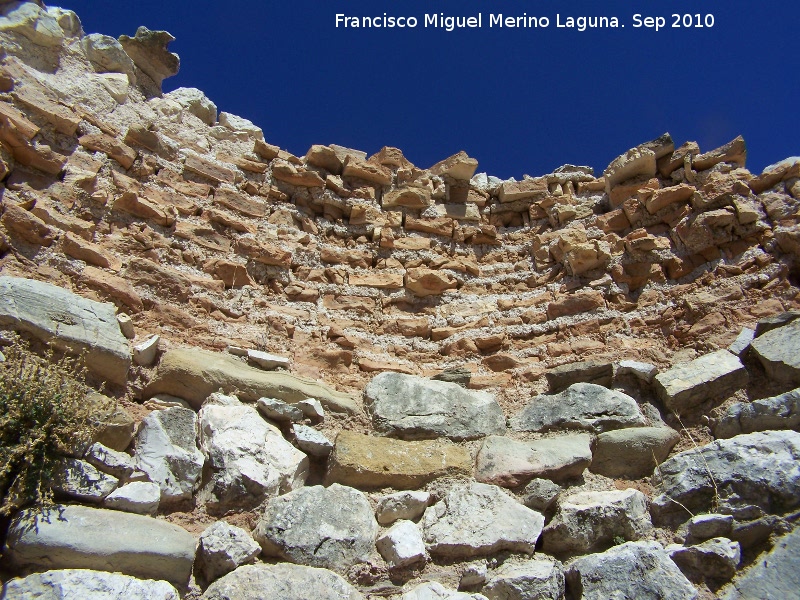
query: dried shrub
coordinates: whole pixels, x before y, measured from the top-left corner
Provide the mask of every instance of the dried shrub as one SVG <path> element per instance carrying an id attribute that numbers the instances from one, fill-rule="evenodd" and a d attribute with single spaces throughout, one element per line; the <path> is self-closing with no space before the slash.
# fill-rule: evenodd
<path id="1" fill-rule="evenodd" d="M 93 438 L 98 428 L 98 423 L 91 418 L 92 407 L 84 400 L 89 389 L 84 382 L 85 371 L 81 359 L 63 358 L 56 360 L 51 349 L 42 358 L 33 352 L 26 343 L 18 340 L 4 350 L 6 360 L 0 364 L 0 515 L 9 515 L 20 508 L 33 504 L 46 506 L 52 504 L 52 492 L 49 485 L 59 459 L 65 456 L 81 455 Z"/>

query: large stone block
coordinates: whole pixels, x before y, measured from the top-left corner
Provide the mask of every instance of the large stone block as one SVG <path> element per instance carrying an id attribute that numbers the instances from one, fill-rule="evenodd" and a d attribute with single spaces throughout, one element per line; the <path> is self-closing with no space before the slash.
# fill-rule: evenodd
<path id="1" fill-rule="evenodd" d="M 770 377 L 793 384 L 800 384 L 800 319 L 794 319 L 788 324 L 769 331 L 759 336 L 752 342 L 751 346 Z"/>
<path id="2" fill-rule="evenodd" d="M 539 513 L 523 506 L 497 486 L 471 482 L 456 484 L 445 493 L 440 501 L 426 510 L 421 522 L 423 529 L 423 538 L 430 553 L 442 557 L 466 557 L 491 555 L 504 550 L 533 554 L 544 523 L 544 517 Z"/>
<path id="3" fill-rule="evenodd" d="M 166 580 L 178 586 L 186 585 L 191 573 L 195 550 L 195 538 L 179 526 L 149 517 L 110 510 L 92 508 L 76 505 L 57 506 L 47 509 L 31 509 L 23 511 L 14 517 L 9 529 L 4 555 L 11 563 L 22 569 L 89 569 L 117 572 L 145 579 Z"/>
<path id="4" fill-rule="evenodd" d="M 660 465 L 655 482 L 661 494 L 652 501 L 651 511 L 655 519 L 665 522 L 687 520 L 691 516 L 686 510 L 696 513 L 711 512 L 716 504 L 720 512 L 731 514 L 738 520 L 754 520 L 765 514 L 781 514 L 800 506 L 800 466 L 796 458 L 800 455 L 800 433 L 792 431 L 771 431 L 739 435 L 727 440 L 720 440 L 699 448 L 681 452 Z"/>
<path id="5" fill-rule="evenodd" d="M 111 382 L 120 385 L 125 383 L 131 360 L 128 342 L 121 332 L 116 319 L 116 309 L 111 303 L 101 303 L 85 299 L 59 287 L 38 281 L 13 277 L 1 276 L 0 281 L 0 327 L 24 331 L 43 341 L 52 343 L 57 347 L 76 353 L 86 352 L 85 363 L 90 372 Z"/>
<path id="6" fill-rule="evenodd" d="M 292 404 L 310 398 L 316 398 L 329 410 L 335 412 L 358 413 L 358 405 L 353 397 L 335 390 L 317 381 L 280 372 L 268 372 L 250 366 L 235 357 L 195 348 L 178 348 L 164 353 L 153 378 L 143 393 L 148 397 L 160 394 L 168 394 L 182 398 L 198 410 L 209 395 L 221 389 L 227 394 L 238 390 L 239 399 L 256 402 L 261 397 L 277 398 Z"/>
<path id="7" fill-rule="evenodd" d="M 679 441 L 680 435 L 673 429 L 666 427 L 634 427 L 605 432 L 598 435 L 590 468 L 591 471 L 608 477 L 618 477 L 630 479 L 637 479 L 652 475 L 654 468 L 666 459 L 674 445 Z"/>
<path id="8" fill-rule="evenodd" d="M 355 432 L 343 431 L 337 436 L 333 452 L 329 458 L 326 482 L 334 482 L 360 488 L 392 487 L 398 489 L 412 489 L 417 488 L 434 479 L 449 475 L 472 475 L 472 460 L 469 452 L 464 448 L 443 440 L 406 441 L 360 434 Z"/>
<path id="9" fill-rule="evenodd" d="M 726 393 L 745 386 L 749 380 L 748 373 L 739 358 L 726 350 L 721 350 L 703 356 L 687 363 L 677 365 L 655 376 L 654 385 L 659 396 L 669 410 L 679 412 L 693 407 L 711 398 L 720 398 Z"/>
<path id="10" fill-rule="evenodd" d="M 730 438 L 740 434 L 760 431 L 792 429 L 796 430 L 800 429 L 800 387 L 789 392 L 773 397 L 746 403 L 737 403 L 729 407 L 727 411 L 718 420 L 714 428 L 714 435 L 718 438 Z"/>
<path id="11" fill-rule="evenodd" d="M 12 579 L 5 584 L 0 595 L 5 600 L 29 600 L 33 599 L 46 600 L 130 600 L 137 598 L 152 600 L 179 600 L 180 596 L 177 590 L 166 581 L 144 580 L 125 575 L 85 569 L 61 569 L 32 574 L 24 578 Z"/>
<path id="12" fill-rule="evenodd" d="M 263 600 L 267 598 L 286 600 L 363 600 L 363 596 L 340 576 L 325 569 L 282 563 L 272 565 L 260 564 L 242 566 L 213 583 L 202 596 L 202 600 Z"/>
<path id="13" fill-rule="evenodd" d="M 572 434 L 552 438 L 523 442 L 500 436 L 490 436 L 485 439 L 476 459 L 476 480 L 483 482 L 508 487 L 516 487 L 524 484 L 536 477 L 558 480 L 579 476 L 592 461 L 591 436 L 584 434 Z"/>
<path id="14" fill-rule="evenodd" d="M 555 429 L 579 429 L 593 431 L 598 433 L 628 427 L 640 427 L 646 425 L 646 420 L 634 399 L 623 393 L 590 383 L 577 383 L 557 394 L 536 396 L 515 416 L 511 420 L 511 427 L 518 431 L 547 431 Z"/>
<path id="15" fill-rule="evenodd" d="M 571 596 L 587 600 L 607 600 L 611 598 L 629 599 L 654 598 L 661 600 L 694 600 L 697 596 L 696 590 L 671 560 L 661 545 L 656 542 L 629 542 L 610 549 L 600 554 L 593 554 L 581 557 L 570 564 L 566 574 L 566 587 Z"/>
<path id="16" fill-rule="evenodd" d="M 266 556 L 275 556 L 294 563 L 343 571 L 356 563 L 365 562 L 374 550 L 378 526 L 369 502 L 364 494 L 352 488 L 333 483 L 329 487 L 315 486 L 302 488 L 270 500 L 254 532 L 254 536 Z"/>
<path id="17" fill-rule="evenodd" d="M 505 433 L 505 419 L 501 408 L 493 396 L 486 392 L 467 390 L 456 384 L 396 373 L 384 372 L 373 378 L 365 389 L 365 398 L 376 429 L 382 433 L 408 439 L 420 439 L 444 436 L 456 440 L 473 439 L 493 434 Z"/>

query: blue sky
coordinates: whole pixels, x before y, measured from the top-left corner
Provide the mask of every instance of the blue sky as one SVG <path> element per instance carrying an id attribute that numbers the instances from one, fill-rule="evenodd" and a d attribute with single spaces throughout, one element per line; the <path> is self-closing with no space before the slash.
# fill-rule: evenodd
<path id="1" fill-rule="evenodd" d="M 695 139 L 704 152 L 743 134 L 748 145 L 748 166 L 753 172 L 789 156 L 800 155 L 800 79 L 798 75 L 800 2 L 608 0 L 604 2 L 553 0 L 298 0 L 292 2 L 147 0 L 125 3 L 91 0 L 61 0 L 60 5 L 78 12 L 87 33 L 133 34 L 139 25 L 170 31 L 176 39 L 169 48 L 181 56 L 181 73 L 164 81 L 164 92 L 181 86 L 201 88 L 221 109 L 248 118 L 263 128 L 266 140 L 302 156 L 311 144 L 336 143 L 374 153 L 384 145 L 397 146 L 417 165 L 424 168 L 462 149 L 479 160 L 479 170 L 504 178 L 544 174 L 565 163 L 587 164 L 599 171 L 626 149 L 670 131 L 677 144 Z M 414 29 L 336 29 L 334 15 L 381 16 L 416 16 L 421 23 Z M 443 13 L 455 16 L 483 15 L 483 27 L 449 32 L 423 26 L 424 14 Z M 569 16 L 616 16 L 624 28 L 580 31 L 556 27 L 556 14 L 563 24 Z M 548 28 L 508 29 L 488 26 L 489 14 L 545 16 L 551 21 Z M 713 15 L 713 28 L 673 28 L 671 14 Z M 665 17 L 665 29 L 634 28 L 635 15 Z"/>

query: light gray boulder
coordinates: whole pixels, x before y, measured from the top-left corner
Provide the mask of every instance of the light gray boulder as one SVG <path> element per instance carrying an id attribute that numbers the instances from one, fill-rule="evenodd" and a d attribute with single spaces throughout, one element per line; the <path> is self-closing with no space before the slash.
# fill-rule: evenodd
<path id="1" fill-rule="evenodd" d="M 750 568 L 740 574 L 721 592 L 720 597 L 726 600 L 777 599 L 786 599 L 796 597 L 800 586 L 800 528 L 796 528 L 791 532 L 778 539 L 770 551 L 761 555 Z"/>
<path id="2" fill-rule="evenodd" d="M 257 400 L 257 409 L 268 419 L 278 422 L 294 422 L 301 421 L 304 416 L 302 410 L 295 405 L 288 404 L 280 400 L 269 398 L 261 398 Z"/>
<path id="3" fill-rule="evenodd" d="M 598 434 L 590 468 L 592 472 L 613 478 L 638 479 L 652 475 L 655 466 L 664 461 L 680 438 L 676 431 L 667 427 L 636 427 L 605 432 Z"/>
<path id="4" fill-rule="evenodd" d="M 648 384 L 652 383 L 653 379 L 658 371 L 657 366 L 647 363 L 630 360 L 622 360 L 617 365 L 615 376 L 620 377 L 630 376 L 643 382 Z"/>
<path id="5" fill-rule="evenodd" d="M 747 328 L 743 328 L 737 337 L 728 348 L 728 351 L 737 356 L 742 358 L 749 349 L 751 344 L 755 337 L 755 330 Z"/>
<path id="6" fill-rule="evenodd" d="M 217 106 L 200 90 L 196 88 L 192 88 L 180 87 L 164 95 L 164 98 L 174 101 L 181 105 L 184 109 L 198 118 L 207 125 L 211 126 L 216 123 L 217 115 Z"/>
<path id="7" fill-rule="evenodd" d="M 363 596 L 340 576 L 326 569 L 283 563 L 272 565 L 260 564 L 242 566 L 211 584 L 202 596 L 202 600 L 262 600 L 272 598 L 284 600 L 363 600 Z"/>
<path id="8" fill-rule="evenodd" d="M 421 439 L 445 437 L 455 440 L 473 439 L 494 434 L 505 433 L 505 421 L 502 410 L 492 395 L 486 392 L 467 390 L 457 384 L 391 372 L 384 372 L 373 378 L 365 389 L 365 401 L 376 429 L 383 434 L 406 439 Z"/>
<path id="9" fill-rule="evenodd" d="M 431 494 L 425 491 L 404 491 L 384 496 L 378 500 L 376 511 L 377 522 L 383 525 L 388 525 L 400 519 L 413 520 L 421 516 L 424 512 L 430 502 Z"/>
<path id="10" fill-rule="evenodd" d="M 126 453 L 113 450 L 98 442 L 93 444 L 87 451 L 84 457 L 86 461 L 101 471 L 117 478 L 121 480 L 125 480 L 133 474 L 136 469 L 135 463 L 132 457 Z"/>
<path id="11" fill-rule="evenodd" d="M 224 521 L 218 521 L 204 530 L 199 539 L 195 564 L 195 573 L 200 575 L 206 583 L 210 583 L 243 565 L 254 562 L 261 551 L 261 547 L 248 532 L 241 528 L 231 525 Z"/>
<path id="12" fill-rule="evenodd" d="M 237 402 L 227 405 L 208 403 L 201 409 L 199 416 L 199 443 L 212 471 L 198 498 L 211 510 L 218 512 L 238 508 L 254 508 L 271 496 L 291 491 L 303 486 L 308 474 L 309 464 L 308 457 L 285 440 L 277 427 L 263 419 L 255 407 Z"/>
<path id="13" fill-rule="evenodd" d="M 711 514 L 703 514 L 697 515 L 691 518 L 686 525 L 686 539 L 687 543 L 694 543 L 717 537 L 727 537 L 731 532 L 735 521 L 731 515 L 726 515 L 713 513 Z"/>
<path id="14" fill-rule="evenodd" d="M 544 551 L 551 554 L 584 553 L 601 549 L 610 545 L 619 537 L 627 541 L 635 541 L 644 536 L 652 527 L 648 510 L 646 497 L 640 491 L 628 488 L 627 490 L 574 493 L 560 499 L 557 513 L 542 533 Z"/>
<path id="15" fill-rule="evenodd" d="M 534 477 L 545 478 L 559 481 L 578 476 L 592 463 L 591 436 L 587 434 L 570 434 L 557 437 L 526 442 L 517 441 L 504 436 L 490 436 L 485 438 L 477 455 L 475 478 L 479 481 L 507 487 L 516 487 L 524 484 Z"/>
<path id="16" fill-rule="evenodd" d="M 441 583 L 431 581 L 418 585 L 401 596 L 399 600 L 488 600 L 484 595 L 477 593 L 473 593 L 461 592 L 445 588 Z"/>
<path id="17" fill-rule="evenodd" d="M 697 596 L 697 592 L 690 582 L 670 559 L 665 550 L 656 542 L 628 542 L 601 553 L 579 557 L 571 563 L 566 572 L 566 589 L 570 597 L 592 600 L 625 599 L 694 600 Z"/>
<path id="18" fill-rule="evenodd" d="M 227 393 L 236 392 L 239 399 L 254 402 L 262 397 L 275 398 L 292 404 L 312 397 L 318 399 L 328 410 L 353 414 L 360 412 L 360 406 L 352 396 L 337 391 L 319 382 L 280 371 L 265 371 L 248 365 L 243 361 L 226 353 L 208 351 L 197 348 L 178 348 L 169 350 L 162 355 L 153 378 L 143 392 L 146 398 L 161 394 L 168 394 L 184 399 L 198 411 L 209 396 L 221 389 Z"/>
<path id="19" fill-rule="evenodd" d="M 90 372 L 114 384 L 121 385 L 125 383 L 131 362 L 129 344 L 121 331 L 116 319 L 116 309 L 113 304 L 97 302 L 83 298 L 57 286 L 33 280 L 0 275 L 0 329 L 7 328 L 24 331 L 45 342 L 51 343 L 58 348 L 78 354 L 85 352 L 85 364 Z M 32 3 L 25 3 L 26 6 L 37 6 Z"/>
<path id="20" fill-rule="evenodd" d="M 177 407 L 151 412 L 142 420 L 136 440 L 135 460 L 137 468 L 147 474 L 152 482 L 157 483 L 161 490 L 161 502 L 165 504 L 190 500 L 199 483 L 204 461 L 203 453 L 196 446 L 197 413 L 189 409 Z"/>
<path id="21" fill-rule="evenodd" d="M 181 600 L 178 591 L 166 581 L 144 580 L 125 575 L 85 569 L 61 569 L 32 574 L 23 578 L 12 579 L 3 586 L 0 596 L 5 600 L 130 600 L 134 599 L 161 600 Z"/>
<path id="22" fill-rule="evenodd" d="M 717 584 L 728 581 L 734 577 L 741 561 L 741 548 L 739 543 L 723 537 L 716 537 L 695 545 L 687 546 L 678 545 L 667 547 L 667 552 L 672 560 L 690 580 L 695 582 L 708 581 Z"/>
<path id="23" fill-rule="evenodd" d="M 11 32 L 20 34 L 38 46 L 49 47 L 60 46 L 64 39 L 64 32 L 58 23 L 57 19 L 34 2 L 11 2 L 4 5 L 0 11 L 0 32 Z"/>
<path id="24" fill-rule="evenodd" d="M 312 427 L 299 424 L 293 424 L 292 429 L 297 445 L 301 451 L 318 458 L 323 458 L 329 455 L 333 449 L 333 443 L 323 434 Z"/>
<path id="25" fill-rule="evenodd" d="M 338 570 L 344 570 L 357 563 L 366 561 L 374 550 L 378 526 L 367 498 L 358 490 L 335 483 L 328 487 L 316 486 L 302 488 L 269 500 L 253 534 L 266 556 L 276 556 L 295 563 Z"/>
<path id="26" fill-rule="evenodd" d="M 504 550 L 532 554 L 544 524 L 544 517 L 539 513 L 525 507 L 496 486 L 473 482 L 457 484 L 448 489 L 437 503 L 427 508 L 422 519 L 423 538 L 430 554 L 443 557 L 467 557 L 491 555 Z"/>
<path id="27" fill-rule="evenodd" d="M 714 428 L 714 435 L 718 438 L 730 438 L 743 433 L 751 433 L 759 431 L 774 430 L 800 429 L 800 387 L 793 390 L 774 397 L 758 400 L 748 403 L 737 403 L 729 407 L 725 414 L 719 418 Z"/>
<path id="28" fill-rule="evenodd" d="M 738 520 L 752 520 L 769 513 L 780 514 L 800 506 L 800 433 L 791 431 L 771 431 L 740 435 L 727 440 L 718 440 L 705 446 L 680 453 L 665 461 L 654 476 L 654 483 L 662 493 L 651 502 L 651 513 L 658 522 L 683 522 L 691 516 L 687 510 L 695 514 L 711 511 L 712 505 L 718 505 L 720 511 L 732 515 Z"/>
<path id="29" fill-rule="evenodd" d="M 135 83 L 135 69 L 133 61 L 125 52 L 118 40 L 110 36 L 97 33 L 93 33 L 82 37 L 81 45 L 87 58 L 98 72 L 110 72 L 126 74 L 131 82 Z"/>
<path id="30" fill-rule="evenodd" d="M 479 586 L 481 586 L 486 583 L 488 572 L 487 560 L 481 560 L 466 564 L 463 570 L 459 582 L 459 588 L 469 588 Z"/>
<path id="31" fill-rule="evenodd" d="M 154 335 L 138 344 L 134 345 L 133 350 L 133 360 L 136 365 L 145 366 L 149 366 L 154 363 L 158 352 L 160 336 Z"/>
<path id="32" fill-rule="evenodd" d="M 154 516 L 159 508 L 161 493 L 160 487 L 156 484 L 151 482 L 131 482 L 120 487 L 115 490 L 104 499 L 103 507 L 138 514 Z"/>
<path id="33" fill-rule="evenodd" d="M 413 522 L 405 520 L 399 520 L 376 540 L 377 549 L 390 568 L 402 568 L 422 563 L 426 561 L 426 549 L 419 529 Z"/>
<path id="34" fill-rule="evenodd" d="M 524 562 L 512 563 L 506 563 L 494 572 L 482 591 L 489 600 L 526 600 L 534 598 L 545 600 L 559 600 L 564 597 L 565 589 L 565 581 L 563 567 L 560 562 L 549 558 L 535 558 Z"/>
<path id="35" fill-rule="evenodd" d="M 562 491 L 562 487 L 554 482 L 547 479 L 535 478 L 528 483 L 523 490 L 521 496 L 521 500 L 524 505 L 534 510 L 541 512 L 545 512 L 551 507 Z"/>
<path id="36" fill-rule="evenodd" d="M 4 555 L 11 565 L 23 569 L 89 569 L 118 572 L 145 579 L 166 580 L 178 586 L 186 585 L 191 573 L 195 550 L 195 538 L 179 526 L 149 517 L 116 511 L 76 505 L 57 505 L 51 508 L 23 510 L 14 517 L 9 528 Z"/>
<path id="37" fill-rule="evenodd" d="M 116 489 L 119 483 L 117 478 L 102 472 L 86 461 L 73 458 L 66 458 L 61 460 L 51 482 L 51 487 L 56 494 L 85 502 L 98 503 Z"/>
<path id="38" fill-rule="evenodd" d="M 517 431 L 531 431 L 536 432 L 560 429 L 575 429 L 592 431 L 598 433 L 626 427 L 637 427 L 647 425 L 646 420 L 634 399 L 623 393 L 590 383 L 578 383 L 557 394 L 536 396 L 527 404 L 523 410 L 511 419 L 511 427 Z"/>
<path id="39" fill-rule="evenodd" d="M 680 413 L 685 410 L 698 405 L 709 399 L 718 399 L 731 392 L 746 386 L 749 380 L 748 373 L 738 357 L 726 350 L 720 350 L 700 357 L 687 363 L 679 364 L 655 376 L 654 381 L 655 390 L 667 409 Z"/>
<path id="40" fill-rule="evenodd" d="M 314 422 L 320 422 L 324 420 L 325 414 L 324 408 L 321 402 L 315 398 L 306 398 L 306 399 L 298 401 L 296 405 L 302 412 L 304 416 L 310 419 Z"/>

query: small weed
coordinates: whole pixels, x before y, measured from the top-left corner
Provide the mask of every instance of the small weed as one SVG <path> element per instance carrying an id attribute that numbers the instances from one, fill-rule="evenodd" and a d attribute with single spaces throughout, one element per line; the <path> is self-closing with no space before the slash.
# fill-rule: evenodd
<path id="1" fill-rule="evenodd" d="M 81 454 L 91 441 L 99 426 L 90 414 L 99 408 L 84 401 L 89 389 L 83 382 L 85 372 L 80 359 L 60 358 L 56 361 L 52 349 L 43 358 L 32 352 L 27 344 L 17 341 L 3 351 L 7 360 L 0 364 L 0 515 L 8 515 L 20 508 L 33 504 L 46 505 L 52 504 L 52 492 L 49 486 L 55 466 L 61 456 Z"/>

